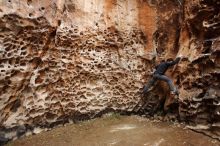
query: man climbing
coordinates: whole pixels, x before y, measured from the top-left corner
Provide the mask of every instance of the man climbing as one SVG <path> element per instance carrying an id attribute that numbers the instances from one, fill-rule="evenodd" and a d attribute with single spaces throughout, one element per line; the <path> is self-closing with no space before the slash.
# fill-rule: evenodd
<path id="1" fill-rule="evenodd" d="M 178 63 L 179 63 L 179 62 L 181 58 L 181 56 L 175 59 L 175 61 L 170 61 L 162 62 L 154 68 L 157 70 L 153 73 L 153 78 L 145 85 L 143 90 L 143 94 L 146 94 L 151 86 L 155 85 L 154 84 L 157 80 L 161 80 L 167 82 L 171 91 L 171 94 L 175 94 L 178 95 L 179 93 L 178 91 L 174 86 L 171 79 L 170 79 L 166 76 L 164 75 L 168 68 Z"/>

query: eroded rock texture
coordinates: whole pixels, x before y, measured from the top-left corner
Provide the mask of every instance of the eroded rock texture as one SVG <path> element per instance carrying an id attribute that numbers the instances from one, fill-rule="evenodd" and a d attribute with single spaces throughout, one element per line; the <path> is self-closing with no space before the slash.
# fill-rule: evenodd
<path id="1" fill-rule="evenodd" d="M 167 110 L 171 104 L 174 112 L 179 114 L 180 119 L 194 125 L 206 125 L 213 137 L 219 138 L 220 107 L 219 78 L 219 55 L 220 41 L 218 37 L 220 33 L 219 24 L 219 2 L 206 0 L 188 1 L 169 1 L 159 0 L 155 1 L 133 0 L 73 0 L 42 1 L 38 0 L 16 1 L 2 0 L 0 6 L 0 116 L 1 131 L 7 131 L 5 137 L 11 138 L 16 135 L 23 135 L 24 131 L 43 126 L 49 127 L 61 123 L 69 122 L 79 119 L 92 118 L 108 111 L 143 113 L 152 115 L 162 107 Z M 174 98 L 170 96 L 167 84 L 159 81 L 156 86 L 146 97 L 142 98 L 140 94 L 140 90 L 150 77 L 151 72 L 156 63 L 164 59 L 174 58 L 180 54 L 185 56 L 181 63 L 168 71 L 167 75 L 174 80 L 175 85 L 178 85 L 180 92 L 180 101 L 173 107 Z M 15 134 L 9 131 L 18 131 Z"/>
<path id="2" fill-rule="evenodd" d="M 215 0 L 211 1 L 205 0 L 199 1 L 186 1 L 184 7 L 184 16 L 185 21 L 182 25 L 182 29 L 180 35 L 180 51 L 188 55 L 188 60 L 183 61 L 185 63 L 184 67 L 180 67 L 180 76 L 179 74 L 181 89 L 181 93 L 180 97 L 184 101 L 180 103 L 179 111 L 181 119 L 187 120 L 190 123 L 201 125 L 206 125 L 205 129 L 208 128 L 214 134 L 213 137 L 220 138 L 220 129 L 219 125 L 220 119 L 220 76 L 220 65 L 219 67 L 220 59 L 219 53 L 220 45 L 219 47 L 220 22 L 219 24 L 220 16 L 220 2 Z"/>
<path id="3" fill-rule="evenodd" d="M 145 2 L 139 3 L 135 1 L 74 1 L 58 1 L 54 2 L 32 1 L 5 1 L 1 6 L 1 30 L 0 34 L 1 48 L 1 92 L 0 109 L 2 130 L 11 131 L 18 129 L 23 125 L 28 128 L 43 126 L 49 127 L 57 124 L 75 120 L 95 117 L 106 111 L 112 110 L 127 111 L 132 111 L 137 102 L 141 98 L 138 94 L 139 89 L 142 88 L 146 75 L 146 68 L 151 68 L 150 60 L 152 55 L 145 55 L 147 49 L 151 53 L 153 44 L 152 39 L 153 34 L 156 27 L 155 18 L 156 13 L 154 7 Z M 141 17 L 151 21 L 145 24 Z M 147 11 L 152 13 L 144 13 Z"/>

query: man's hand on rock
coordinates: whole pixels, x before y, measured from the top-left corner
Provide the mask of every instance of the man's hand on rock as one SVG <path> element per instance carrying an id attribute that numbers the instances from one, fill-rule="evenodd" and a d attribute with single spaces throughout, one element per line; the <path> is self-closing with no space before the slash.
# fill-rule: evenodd
<path id="1" fill-rule="evenodd" d="M 181 58 L 185 57 L 181 54 L 177 56 L 177 58 Z"/>

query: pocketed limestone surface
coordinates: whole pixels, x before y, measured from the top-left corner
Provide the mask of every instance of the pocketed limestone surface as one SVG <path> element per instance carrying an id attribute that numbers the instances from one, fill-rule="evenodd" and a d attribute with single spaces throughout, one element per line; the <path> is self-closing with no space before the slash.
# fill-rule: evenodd
<path id="1" fill-rule="evenodd" d="M 205 132 L 215 138 L 219 138 L 220 114 L 220 59 L 219 55 L 220 45 L 220 17 L 219 13 L 220 3 L 216 0 L 211 1 L 205 0 L 186 1 L 178 0 L 174 1 L 154 0 L 65 0 L 47 1 L 39 0 L 1 0 L 0 5 L 0 127 L 5 137 L 11 138 L 29 131 L 38 131 L 33 129 L 37 127 L 51 127 L 55 125 L 76 120 L 93 118 L 109 111 L 132 113 L 142 113 L 152 115 L 162 108 L 166 109 L 173 108 L 173 112 L 178 116 L 179 120 L 187 122 L 192 128 Z M 140 93 L 143 86 L 150 78 L 155 64 L 163 60 L 177 57 L 179 55 L 185 55 L 180 63 L 169 70 L 166 75 L 170 77 L 178 88 L 180 93 L 178 102 L 173 105 L 174 101 L 170 95 L 168 85 L 163 82 L 158 82 L 150 93 L 143 98 Z"/>

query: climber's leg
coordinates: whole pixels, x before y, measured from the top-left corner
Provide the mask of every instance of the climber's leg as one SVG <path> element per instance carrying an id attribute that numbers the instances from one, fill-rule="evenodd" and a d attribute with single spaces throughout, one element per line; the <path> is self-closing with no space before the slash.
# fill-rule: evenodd
<path id="1" fill-rule="evenodd" d="M 150 88 L 151 87 L 153 86 L 156 81 L 156 78 L 153 76 L 152 80 L 151 78 L 150 81 L 144 86 L 143 93 L 144 94 L 146 94 Z"/>
<path id="2" fill-rule="evenodd" d="M 171 91 L 171 93 L 176 94 L 178 94 L 178 92 L 176 88 L 174 86 L 171 79 L 170 80 L 167 76 L 163 75 L 155 74 L 157 75 L 155 75 L 157 79 L 162 80 L 168 83 L 169 87 Z"/>

